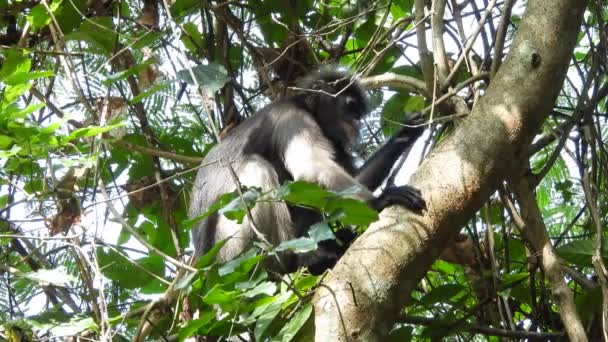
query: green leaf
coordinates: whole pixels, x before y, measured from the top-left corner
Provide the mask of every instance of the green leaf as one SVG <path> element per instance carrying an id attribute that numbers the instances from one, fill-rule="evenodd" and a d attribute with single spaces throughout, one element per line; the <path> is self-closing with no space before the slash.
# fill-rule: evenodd
<path id="1" fill-rule="evenodd" d="M 177 75 L 179 80 L 186 82 L 192 85 L 197 85 L 201 86 L 210 93 L 214 93 L 222 88 L 230 79 L 224 66 L 215 63 L 211 63 L 207 65 L 198 65 L 191 68 L 192 74 L 188 69 L 178 71 Z M 196 83 L 192 77 L 193 73 L 196 79 Z"/>
<path id="2" fill-rule="evenodd" d="M 413 9 L 414 0 L 396 0 L 392 2 L 392 4 L 390 10 L 394 18 L 401 18 L 406 16 L 407 15 L 412 13 Z"/>
<path id="3" fill-rule="evenodd" d="M 191 320 L 185 322 L 184 326 L 180 328 L 179 333 L 179 341 L 183 341 L 190 337 L 194 335 L 198 332 L 200 328 L 204 327 L 207 325 L 215 318 L 216 312 L 212 310 L 207 310 L 209 311 L 204 311 L 200 314 L 199 318 Z"/>
<path id="4" fill-rule="evenodd" d="M 248 209 L 253 208 L 255 204 L 257 199 L 262 195 L 260 189 L 255 187 L 251 187 L 242 193 L 242 199 L 239 195 L 231 201 L 226 205 L 219 209 L 219 213 L 223 215 L 227 218 L 231 220 L 237 221 L 238 223 L 242 223 Z M 247 207 L 245 209 L 245 204 Z"/>
<path id="5" fill-rule="evenodd" d="M 27 16 L 27 19 L 31 26 L 34 32 L 38 31 L 42 28 L 48 25 L 51 21 L 51 17 L 49 13 L 44 4 L 38 4 L 32 8 Z M 61 4 L 61 0 L 54 0 L 49 7 L 54 16 L 56 14 L 60 4 Z"/>
<path id="6" fill-rule="evenodd" d="M 71 337 L 75 336 L 81 332 L 86 330 L 97 331 L 99 330 L 92 317 L 71 314 L 67 314 L 60 312 L 54 312 L 50 311 L 39 315 L 26 318 L 25 322 L 37 330 L 41 333 L 49 333 L 55 337 L 69 336 Z"/>
<path id="7" fill-rule="evenodd" d="M 383 110 L 383 119 L 386 123 L 384 131 L 384 134 L 388 136 L 392 135 L 396 130 L 398 128 L 396 124 L 404 122 L 407 117 L 407 115 L 404 109 L 404 105 L 408 100 L 411 96 L 406 92 L 398 92 L 389 98 L 385 104 Z"/>
<path id="8" fill-rule="evenodd" d="M 9 121 L 14 121 L 17 119 L 23 119 L 28 115 L 46 106 L 44 103 L 36 103 L 34 104 L 29 104 L 26 108 L 22 109 L 16 106 L 9 106 L 4 112 L 0 113 L 0 117 L 4 120 L 5 119 Z"/>
<path id="9" fill-rule="evenodd" d="M 425 100 L 426 102 L 425 97 L 421 96 L 411 96 L 407 101 L 405 104 L 404 109 L 407 113 L 419 112 L 420 111 L 426 106 Z"/>
<path id="10" fill-rule="evenodd" d="M 225 244 L 225 243 L 229 240 L 225 239 L 217 243 L 206 253 L 199 259 L 198 266 L 199 269 L 202 269 L 206 267 L 211 264 L 220 250 Z"/>
<path id="11" fill-rule="evenodd" d="M 11 137 L 6 135 L 0 134 L 0 150 L 3 150 L 11 146 L 14 141 L 15 140 Z"/>
<path id="12" fill-rule="evenodd" d="M 180 19 L 192 13 L 197 12 L 200 8 L 202 4 L 200 1 L 194 0 L 178 0 L 170 6 L 170 10 L 172 17 Z"/>
<path id="13" fill-rule="evenodd" d="M 238 198 L 238 194 L 235 190 L 234 192 L 228 193 L 221 195 L 219 199 L 203 214 L 187 220 L 183 220 L 182 224 L 185 229 L 191 229 L 199 222 L 204 219 L 205 219 L 211 215 L 227 205 L 237 198 Z"/>
<path id="14" fill-rule="evenodd" d="M 237 270 L 243 273 L 249 272 L 253 266 L 259 262 L 264 257 L 258 254 L 258 249 L 254 248 L 251 248 L 236 258 L 231 260 L 224 264 L 218 269 L 218 273 L 220 276 L 224 276 L 237 271 Z"/>
<path id="15" fill-rule="evenodd" d="M 338 211 L 344 215 L 340 215 L 340 221 L 346 225 L 351 225 L 366 226 L 378 220 L 378 213 L 366 204 L 358 200 L 350 198 L 335 198 L 328 201 L 327 205 L 325 207 L 325 211 L 333 214 Z"/>
<path id="16" fill-rule="evenodd" d="M 100 246 L 97 250 L 97 256 L 103 275 L 116 282 L 126 289 L 131 289 L 142 288 L 152 282 L 159 282 L 152 274 L 163 277 L 165 268 L 163 260 L 158 255 L 152 254 L 143 258 L 135 260 L 127 260 L 125 257 L 111 249 L 105 249 Z"/>
<path id="17" fill-rule="evenodd" d="M 7 86 L 4 91 L 4 96 L 2 105 L 3 109 L 5 106 L 14 102 L 22 95 L 26 92 L 31 88 L 31 84 L 27 83 L 25 84 L 20 84 L 13 86 Z"/>
<path id="18" fill-rule="evenodd" d="M 5 208 L 7 205 L 9 201 L 9 195 L 7 194 L 3 194 L 5 195 L 0 195 L 0 208 Z"/>
<path id="19" fill-rule="evenodd" d="M 25 72 L 16 72 L 4 79 L 4 83 L 11 85 L 16 85 L 28 82 L 35 79 L 47 77 L 54 76 L 54 72 L 51 70 L 41 70 L 43 71 Z"/>
<path id="20" fill-rule="evenodd" d="M 72 40 L 77 41 L 83 41 L 88 43 L 92 51 L 92 52 L 101 54 L 110 55 L 113 51 L 116 40 L 116 33 L 114 29 L 112 17 L 93 17 L 83 22 L 79 30 L 66 35 L 65 38 L 68 41 Z"/>
<path id="21" fill-rule="evenodd" d="M 304 292 L 308 291 L 318 284 L 318 283 L 322 278 L 321 276 L 307 275 L 300 275 L 295 281 L 295 288 L 301 291 L 302 292 Z"/>
<path id="22" fill-rule="evenodd" d="M 152 46 L 159 43 L 162 39 L 162 32 L 147 31 L 141 36 L 133 36 L 131 41 L 132 45 L 131 46 L 133 50 L 140 50 L 147 47 Z"/>
<path id="23" fill-rule="evenodd" d="M 274 301 L 267 306 L 258 318 L 254 330 L 254 334 L 256 341 L 261 341 L 263 336 L 267 329 L 270 324 L 279 313 L 283 304 L 291 297 L 292 293 L 290 292 L 285 292 L 280 295 L 276 296 Z"/>
<path id="24" fill-rule="evenodd" d="M 322 209 L 326 204 L 328 199 L 336 196 L 336 194 L 320 187 L 319 185 L 302 181 L 297 181 L 285 184 L 275 191 L 275 196 L 293 204 L 302 205 L 313 208 Z"/>
<path id="25" fill-rule="evenodd" d="M 133 105 L 153 95 L 162 90 L 166 89 L 170 87 L 171 83 L 170 81 L 162 81 L 162 82 L 141 93 L 129 101 L 129 104 Z"/>
<path id="26" fill-rule="evenodd" d="M 18 154 L 22 149 L 23 148 L 17 145 L 13 145 L 11 149 L 9 150 L 0 150 L 0 158 L 8 158 Z"/>
<path id="27" fill-rule="evenodd" d="M 31 67 L 31 60 L 24 57 L 21 51 L 14 49 L 3 50 L 4 59 L 0 71 L 0 81 L 6 83 L 6 79 L 12 75 L 16 73 L 24 73 L 29 71 Z"/>
<path id="28" fill-rule="evenodd" d="M 451 299 L 463 291 L 464 291 L 464 287 L 459 284 L 446 284 L 435 288 L 421 298 L 421 302 L 428 306 L 429 305 L 433 305 L 437 303 L 449 303 Z"/>
<path id="29" fill-rule="evenodd" d="M 578 240 L 572 241 L 557 248 L 556 252 L 560 257 L 573 264 L 585 267 L 593 267 L 592 259 L 595 254 L 596 244 L 596 239 L 590 239 L 588 240 Z M 608 248 L 604 243 L 604 249 L 602 255 L 606 263 L 608 252 Z"/>
<path id="30" fill-rule="evenodd" d="M 81 14 L 87 12 L 87 0 L 69 0 L 62 4 L 61 8 L 57 12 L 59 13 L 54 13 L 57 23 L 59 24 L 64 35 L 66 35 L 70 33 L 79 26 L 83 20 L 83 18 Z M 125 16 L 125 12 L 121 12 L 122 15 Z"/>
<path id="31" fill-rule="evenodd" d="M 211 289 L 203 298 L 204 302 L 211 305 L 216 304 L 228 304 L 237 300 L 236 291 L 227 291 L 219 287 L 221 285 L 217 285 Z"/>
<path id="32" fill-rule="evenodd" d="M 101 82 L 107 86 L 108 86 L 126 78 L 132 75 L 135 75 L 149 66 L 155 63 L 157 61 L 153 58 L 150 58 L 145 61 L 134 66 L 126 70 L 115 73 L 111 75 Z"/>
<path id="33" fill-rule="evenodd" d="M 64 139 L 64 143 L 77 139 L 95 136 L 99 134 L 105 133 L 114 129 L 124 126 L 124 123 L 120 123 L 107 125 L 102 127 L 96 126 L 90 126 L 82 128 L 77 129 L 72 132 Z"/>
<path id="34" fill-rule="evenodd" d="M 370 16 L 362 25 L 360 25 L 355 29 L 354 34 L 358 41 L 364 44 L 367 44 L 378 29 L 378 25 L 376 25 L 374 16 Z"/>
<path id="35" fill-rule="evenodd" d="M 299 238 L 290 240 L 282 242 L 276 247 L 276 251 L 280 252 L 288 250 L 297 253 L 306 253 L 317 249 L 317 243 L 312 239 L 308 237 L 301 237 Z"/>
<path id="36" fill-rule="evenodd" d="M 263 294 L 267 296 L 271 296 L 275 294 L 277 287 L 275 283 L 271 282 L 262 282 L 252 289 L 244 293 L 243 294 L 244 297 L 251 298 Z"/>
<path id="37" fill-rule="evenodd" d="M 188 34 L 183 34 L 181 38 L 182 41 L 188 50 L 196 55 L 200 54 L 200 49 L 205 46 L 204 39 L 202 35 L 199 31 L 197 26 L 193 22 L 188 22 L 183 25 L 184 31 Z"/>
<path id="38" fill-rule="evenodd" d="M 389 336 L 387 340 L 389 342 L 394 342 L 411 341 L 412 339 L 413 327 L 407 326 L 401 326 L 397 328 L 392 330 L 389 334 Z"/>
<path id="39" fill-rule="evenodd" d="M 283 342 L 292 341 L 298 332 L 306 322 L 309 318 L 312 312 L 313 307 L 311 303 L 307 303 L 302 306 L 291 319 L 285 324 L 276 337 L 271 340 L 274 341 L 281 341 Z"/>
<path id="40" fill-rule="evenodd" d="M 336 238 L 332 230 L 329 225 L 325 222 L 320 222 L 311 226 L 308 231 L 308 235 L 310 236 L 313 241 L 318 242 L 326 240 L 334 239 L 335 240 Z"/>

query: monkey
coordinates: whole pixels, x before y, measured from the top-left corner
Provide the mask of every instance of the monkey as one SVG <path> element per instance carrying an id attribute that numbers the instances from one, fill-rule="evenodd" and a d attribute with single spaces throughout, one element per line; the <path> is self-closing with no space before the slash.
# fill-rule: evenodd
<path id="1" fill-rule="evenodd" d="M 189 212 L 191 218 L 202 215 L 224 194 L 235 190 L 236 186 L 228 162 L 243 186 L 261 188 L 263 192 L 275 189 L 287 181 L 308 181 L 334 191 L 355 187 L 359 190 L 353 197 L 363 201 L 378 211 L 389 205 L 398 204 L 415 211 L 422 211 L 426 205 L 419 190 L 407 185 L 386 187 L 377 198 L 372 192 L 384 181 L 398 158 L 411 147 L 424 130 L 421 115 L 416 115 L 377 151 L 359 168 L 355 167 L 351 149 L 358 135 L 360 121 L 369 111 L 366 93 L 358 81 L 354 80 L 347 70 L 333 67 L 317 70 L 306 78 L 296 94 L 274 102 L 261 109 L 229 131 L 220 142 L 209 151 L 202 163 L 220 161 L 200 168 L 194 183 Z M 258 202 L 251 210 L 251 216 L 257 228 L 272 245 L 306 235 L 311 224 L 321 221 L 321 215 L 315 211 L 281 202 Z M 218 262 L 231 260 L 244 251 L 255 237 L 248 218 L 239 224 L 215 212 L 197 223 L 193 230 L 194 255 L 199 257 L 211 249 L 214 244 L 222 240 L 228 239 L 215 257 Z M 319 274 L 332 267 L 354 238 L 354 233 L 342 230 L 336 233 L 337 240 L 322 241 L 315 252 L 281 256 L 283 272 L 292 272 L 304 265 L 312 274 Z"/>

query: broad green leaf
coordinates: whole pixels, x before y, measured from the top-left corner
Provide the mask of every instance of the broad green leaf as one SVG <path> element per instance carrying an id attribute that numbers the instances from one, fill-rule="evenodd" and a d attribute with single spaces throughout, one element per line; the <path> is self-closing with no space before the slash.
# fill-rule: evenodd
<path id="1" fill-rule="evenodd" d="M 31 60 L 24 57 L 21 51 L 14 49 L 9 49 L 2 52 L 4 59 L 0 71 L 0 81 L 6 84 L 5 80 L 14 74 L 28 72 L 31 67 Z"/>
<path id="2" fill-rule="evenodd" d="M 0 208 L 5 208 L 7 205 L 9 201 L 9 195 L 7 194 L 3 194 L 5 195 L 0 195 Z"/>
<path id="3" fill-rule="evenodd" d="M 114 29 L 112 17 L 93 17 L 83 22 L 79 30 L 73 32 L 65 36 L 65 40 L 83 41 L 88 43 L 92 51 L 93 52 L 108 55 L 113 52 L 116 39 L 116 33 Z"/>
<path id="4" fill-rule="evenodd" d="M 253 266 L 262 260 L 263 256 L 258 254 L 258 250 L 255 248 L 251 248 L 242 254 L 238 257 L 229 261 L 224 264 L 218 269 L 218 273 L 220 276 L 224 276 L 234 272 L 238 270 L 243 273 L 249 272 Z"/>
<path id="5" fill-rule="evenodd" d="M 394 18 L 401 18 L 413 12 L 413 8 L 414 0 L 396 0 L 392 2 L 391 7 L 391 14 L 392 14 Z"/>
<path id="6" fill-rule="evenodd" d="M 234 291 L 227 291 L 223 289 L 218 286 L 213 287 L 203 298 L 204 302 L 211 305 L 216 304 L 227 304 L 232 302 L 238 300 L 237 296 L 238 292 Z"/>
<path id="7" fill-rule="evenodd" d="M 325 207 L 325 211 L 333 214 L 338 210 L 345 214 L 339 219 L 343 224 L 350 225 L 366 226 L 378 220 L 378 213 L 363 202 L 350 198 L 336 198 L 328 201 L 327 205 Z"/>
<path id="8" fill-rule="evenodd" d="M 29 104 L 26 108 L 22 109 L 16 106 L 10 106 L 0 114 L 0 118 L 4 121 L 5 120 L 10 121 L 14 121 L 18 119 L 23 119 L 28 115 L 46 106 L 44 103 L 36 103 L 34 104 Z"/>
<path id="9" fill-rule="evenodd" d="M 133 50 L 140 50 L 147 47 L 153 47 L 154 44 L 158 44 L 162 39 L 162 32 L 146 31 L 143 36 L 133 37 L 134 39 L 131 46 Z"/>
<path id="10" fill-rule="evenodd" d="M 68 336 L 72 337 L 85 330 L 98 331 L 98 327 L 95 323 L 93 318 L 89 316 L 69 314 L 58 312 L 49 311 L 40 315 L 29 317 L 25 319 L 26 323 L 41 332 L 47 332 L 56 337 Z"/>
<path id="11" fill-rule="evenodd" d="M 592 239 L 586 240 L 575 240 L 558 247 L 556 251 L 558 255 L 567 261 L 576 265 L 584 267 L 593 267 L 592 260 L 595 254 L 596 244 L 596 240 Z M 608 248 L 604 243 L 604 249 L 602 255 L 604 259 L 607 259 L 608 253 Z"/>
<path id="12" fill-rule="evenodd" d="M 237 198 L 238 198 L 238 194 L 235 190 L 234 192 L 228 193 L 221 195 L 219 199 L 203 214 L 187 220 L 182 221 L 182 226 L 186 229 L 192 229 L 197 223 L 211 215 L 227 205 Z"/>
<path id="13" fill-rule="evenodd" d="M 124 126 L 124 123 L 119 123 L 115 124 L 112 124 L 101 127 L 97 126 L 90 126 L 82 128 L 77 129 L 70 133 L 71 134 L 64 139 L 65 143 L 76 139 L 90 137 L 95 136 L 99 134 L 105 133 L 117 128 Z"/>
<path id="14" fill-rule="evenodd" d="M 8 105 L 16 101 L 18 97 L 22 95 L 30 89 L 32 85 L 28 83 L 24 84 L 20 84 L 13 86 L 7 86 L 4 91 L 4 97 L 2 103 L 2 110 Z"/>
<path id="15" fill-rule="evenodd" d="M 11 146 L 11 145 L 14 141 L 15 140 L 11 137 L 6 135 L 0 134 L 0 150 L 3 150 Z"/>
<path id="16" fill-rule="evenodd" d="M 225 83 L 229 81 L 230 79 L 224 66 L 214 63 L 206 65 L 198 65 L 191 68 L 192 74 L 188 69 L 178 71 L 177 75 L 179 80 L 186 82 L 192 85 L 202 86 L 208 93 L 214 93 L 223 87 Z M 192 77 L 193 73 L 196 79 L 196 83 Z"/>
<path id="17" fill-rule="evenodd" d="M 145 69 L 156 62 L 154 58 L 150 58 L 145 61 L 134 66 L 126 70 L 115 73 L 109 76 L 104 80 L 103 79 L 102 84 L 108 86 L 126 78 L 132 75 L 135 75 L 141 71 Z"/>
<path id="18" fill-rule="evenodd" d="M 406 92 L 398 92 L 389 98 L 384 105 L 383 112 L 383 119 L 387 124 L 385 125 L 384 134 L 389 136 L 396 132 L 397 124 L 400 123 L 405 122 L 407 115 L 404 109 L 405 104 L 411 96 Z"/>
<path id="19" fill-rule="evenodd" d="M 199 329 L 205 326 L 211 322 L 215 318 L 216 312 L 212 310 L 208 310 L 201 313 L 199 318 L 187 321 L 183 324 L 185 325 L 179 328 L 179 341 L 183 341 L 197 333 Z"/>
<path id="20" fill-rule="evenodd" d="M 271 296 L 275 294 L 277 287 L 275 283 L 271 282 L 262 282 L 252 289 L 243 293 L 243 296 L 247 298 L 252 298 L 259 295 L 263 294 L 267 296 Z"/>
<path id="21" fill-rule="evenodd" d="M 34 32 L 38 31 L 42 28 L 48 25 L 51 21 L 51 17 L 45 5 L 39 4 L 32 8 L 27 16 L 27 19 L 31 26 Z M 54 16 L 56 14 L 62 1 L 60 0 L 55 0 L 48 6 Z"/>
<path id="22" fill-rule="evenodd" d="M 412 339 L 413 327 L 404 325 L 399 327 L 392 330 L 389 334 L 387 341 L 390 342 L 395 342 L 412 341 Z"/>
<path id="23" fill-rule="evenodd" d="M 170 81 L 164 81 L 160 83 L 141 93 L 129 101 L 129 104 L 133 105 L 157 93 L 162 90 L 167 89 L 170 87 L 171 83 Z"/>
<path id="24" fill-rule="evenodd" d="M 116 282 L 125 288 L 130 289 L 143 288 L 151 282 L 159 282 L 152 274 L 163 277 L 164 273 L 164 262 L 159 256 L 152 254 L 146 257 L 135 260 L 128 260 L 122 255 L 111 249 L 105 249 L 101 247 L 97 249 L 97 257 L 103 274 L 110 279 Z M 138 276 L 133 276 L 135 274 Z"/>
<path id="25" fill-rule="evenodd" d="M 223 215 L 229 219 L 242 223 L 244 218 L 247 213 L 247 208 L 251 209 L 255 206 L 256 201 L 261 195 L 261 191 L 259 188 L 251 187 L 242 193 L 242 198 L 239 196 L 236 197 L 226 205 L 219 209 L 219 213 Z M 247 207 L 246 209 L 245 204 Z"/>
<path id="26" fill-rule="evenodd" d="M 306 322 L 309 318 L 312 312 L 313 307 L 311 303 L 307 303 L 302 306 L 291 319 L 285 324 L 276 337 L 271 340 L 274 341 L 281 341 L 283 342 L 292 341 L 293 339 L 301 328 Z"/>
<path id="27" fill-rule="evenodd" d="M 411 96 L 407 101 L 405 104 L 404 109 L 407 113 L 419 112 L 420 111 L 426 106 L 425 98 L 422 96 Z"/>
<path id="28" fill-rule="evenodd" d="M 189 51 L 197 55 L 199 54 L 201 50 L 205 45 L 204 39 L 198 28 L 195 24 L 191 22 L 184 23 L 184 31 L 188 34 L 182 34 L 181 39 L 184 44 Z"/>
<path id="29" fill-rule="evenodd" d="M 279 313 L 283 304 L 291 297 L 292 293 L 290 292 L 286 292 L 274 297 L 276 298 L 270 305 L 266 306 L 264 310 L 258 318 L 254 330 L 254 336 L 257 341 L 261 341 L 263 336 L 267 329 L 270 324 Z"/>
<path id="30" fill-rule="evenodd" d="M 8 158 L 13 156 L 19 153 L 22 149 L 23 148 L 17 145 L 13 145 L 11 149 L 9 150 L 0 150 L 0 158 Z"/>
<path id="31" fill-rule="evenodd" d="M 335 193 L 326 190 L 315 184 L 302 181 L 297 181 L 289 183 L 282 186 L 276 191 L 275 195 L 279 198 L 294 204 L 297 204 L 319 209 L 323 208 L 329 198 L 336 197 Z"/>
<path id="32" fill-rule="evenodd" d="M 229 240 L 225 239 L 223 240 L 218 242 L 206 253 L 199 259 L 198 266 L 199 269 L 202 269 L 206 267 L 211 264 L 220 250 L 225 244 L 225 243 Z"/>
<path id="33" fill-rule="evenodd" d="M 463 285 L 457 284 L 446 284 L 437 287 L 433 289 L 427 294 L 422 297 L 421 300 L 425 305 L 431 305 L 439 303 L 450 303 L 452 298 L 461 293 L 464 289 Z"/>
<path id="34" fill-rule="evenodd" d="M 26 72 L 20 73 L 15 73 L 6 78 L 4 82 L 11 85 L 15 85 L 28 82 L 29 81 L 40 78 L 50 77 L 55 75 L 52 70 L 44 70 L 40 71 Z"/>
<path id="35" fill-rule="evenodd" d="M 313 239 L 306 237 L 302 237 L 290 240 L 280 243 L 276 248 L 277 252 L 288 250 L 297 253 L 306 253 L 317 249 L 317 243 Z"/>
<path id="36" fill-rule="evenodd" d="M 313 241 L 318 242 L 331 239 L 336 239 L 335 235 L 329 226 L 326 222 L 319 222 L 319 223 L 312 225 L 308 231 L 308 235 L 310 236 Z"/>
<path id="37" fill-rule="evenodd" d="M 84 20 L 81 14 L 86 13 L 87 9 L 87 0 L 64 0 L 59 10 L 54 14 L 57 22 L 60 26 L 63 34 L 66 35 L 70 33 L 75 29 L 79 27 L 82 21 Z M 125 16 L 125 12 L 121 12 L 122 15 Z"/>
<path id="38" fill-rule="evenodd" d="M 182 18 L 191 13 L 198 12 L 202 4 L 198 1 L 194 0 L 177 0 L 171 5 L 170 10 L 172 17 L 178 18 L 178 20 Z"/>

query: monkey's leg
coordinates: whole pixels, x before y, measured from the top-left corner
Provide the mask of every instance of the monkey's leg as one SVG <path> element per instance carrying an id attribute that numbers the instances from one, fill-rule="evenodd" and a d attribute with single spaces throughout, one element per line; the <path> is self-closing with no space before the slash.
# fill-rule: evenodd
<path id="1" fill-rule="evenodd" d="M 266 240 L 275 245 L 283 241 L 295 238 L 296 233 L 293 227 L 287 205 L 279 202 L 257 202 L 251 212 L 254 227 L 262 234 Z M 219 215 L 215 232 L 214 241 L 219 241 L 230 238 L 218 254 L 218 261 L 224 261 L 232 259 L 249 247 L 251 241 L 255 237 L 249 217 L 245 217 L 241 224 Z M 278 176 L 271 164 L 260 156 L 248 156 L 246 160 L 240 163 L 235 170 L 241 184 L 250 187 L 259 187 L 265 192 L 279 187 Z"/>

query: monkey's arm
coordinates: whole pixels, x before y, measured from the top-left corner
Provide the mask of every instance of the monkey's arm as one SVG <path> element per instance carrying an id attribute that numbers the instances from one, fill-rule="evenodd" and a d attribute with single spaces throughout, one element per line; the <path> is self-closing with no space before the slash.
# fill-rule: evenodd
<path id="1" fill-rule="evenodd" d="M 370 157 L 366 161 L 356 172 L 356 178 L 358 182 L 365 186 L 372 192 L 381 185 L 388 175 L 398 158 L 405 153 L 409 153 L 409 151 L 415 142 L 425 130 L 422 126 L 416 127 L 412 127 L 404 126 Z M 417 113 L 406 122 L 406 125 L 413 126 L 421 125 L 424 121 L 421 115 Z"/>
<path id="2" fill-rule="evenodd" d="M 426 206 L 418 190 L 409 186 L 393 187 L 386 189 L 377 199 L 367 187 L 354 178 L 342 167 L 335 160 L 335 150 L 318 125 L 308 116 L 298 116 L 284 121 L 289 123 L 288 127 L 297 127 L 289 137 L 282 156 L 286 168 L 295 180 L 303 180 L 318 184 L 330 190 L 339 191 L 354 187 L 360 190 L 352 197 L 365 201 L 378 211 L 389 205 L 398 204 L 414 210 L 421 210 Z M 290 130 L 283 130 L 284 134 Z"/>
<path id="3" fill-rule="evenodd" d="M 335 160 L 335 151 L 332 144 L 325 136 L 314 120 L 307 115 L 294 115 L 284 122 L 290 123 L 284 133 L 291 129 L 292 133 L 286 142 L 282 157 L 286 168 L 295 180 L 302 180 L 318 184 L 330 190 L 339 191 L 355 186 L 359 186 L 359 192 L 354 197 L 361 200 L 370 201 L 376 197 L 353 177 L 341 166 Z"/>
<path id="4" fill-rule="evenodd" d="M 368 201 L 374 198 L 373 194 L 363 185 L 354 178 L 333 159 L 333 151 L 329 142 L 308 132 L 305 132 L 299 135 L 294 136 L 287 147 L 285 157 L 285 164 L 287 169 L 291 173 L 295 180 L 302 180 L 318 184 L 330 190 L 339 191 L 355 186 L 359 187 L 359 193 L 355 196 L 359 199 Z"/>

